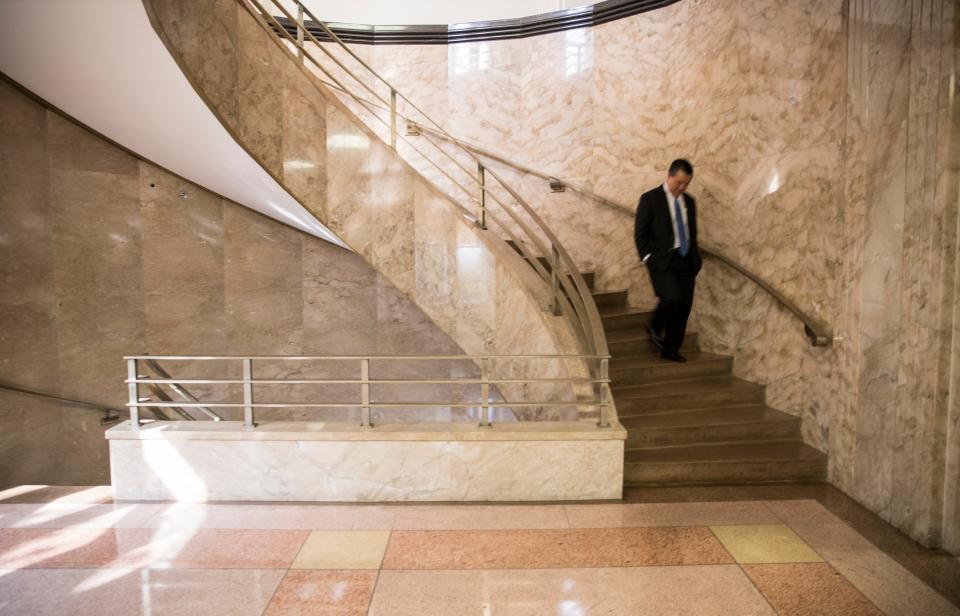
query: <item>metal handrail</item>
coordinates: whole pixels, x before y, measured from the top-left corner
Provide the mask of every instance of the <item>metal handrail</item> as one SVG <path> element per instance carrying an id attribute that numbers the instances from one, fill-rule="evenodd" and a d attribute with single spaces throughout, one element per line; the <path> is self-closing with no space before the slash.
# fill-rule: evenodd
<path id="1" fill-rule="evenodd" d="M 255 429 L 255 408 L 361 408 L 361 428 L 372 428 L 371 409 L 420 407 L 435 408 L 480 408 L 480 427 L 492 426 L 490 410 L 496 408 L 556 406 L 599 409 L 598 427 L 610 427 L 614 412 L 610 398 L 609 356 L 589 356 L 570 354 L 551 355 L 401 355 L 279 356 L 194 356 L 178 355 L 164 356 L 146 355 L 126 356 L 129 404 L 132 429 L 138 430 L 141 424 L 140 409 L 164 409 L 243 408 L 245 429 Z M 264 402 L 254 400 L 254 385 L 292 385 L 315 384 L 347 384 L 359 386 L 360 400 L 353 402 L 320 402 L 298 403 Z M 501 377 L 491 373 L 490 361 L 498 359 L 511 360 L 577 360 L 590 359 L 599 362 L 599 378 L 581 377 Z M 371 386 L 397 384 L 480 385 L 480 400 L 468 402 L 452 400 L 446 402 L 378 401 L 371 400 Z M 347 362 L 359 369 L 360 378 L 295 379 L 253 378 L 253 361 L 310 361 Z M 384 361 L 468 361 L 478 366 L 480 375 L 457 378 L 372 378 L 370 374 L 371 363 Z M 195 398 L 192 402 L 144 401 L 140 396 L 140 386 L 156 387 L 171 383 L 182 383 L 220 385 L 227 384 L 242 385 L 243 402 L 201 402 Z M 151 378 L 139 373 L 140 363 L 162 361 L 240 361 L 243 378 L 175 379 L 162 369 L 167 378 Z M 529 400 L 500 400 L 490 386 L 506 384 L 544 384 L 549 383 L 590 385 L 591 399 L 533 401 Z"/>
<path id="2" fill-rule="evenodd" d="M 825 325 L 802 309 L 778 290 L 759 276 L 716 249 L 700 246 L 701 253 L 717 260 L 757 285 L 801 321 L 804 327 L 804 333 L 812 346 L 829 346 L 834 339 Z M 589 198 L 617 212 L 633 217 L 634 209 L 610 200 L 588 189 L 532 168 L 460 138 L 460 145 L 480 156 L 500 163 L 523 173 L 544 179 L 551 183 L 558 182 L 565 188 Z M 443 139 L 442 133 L 415 123 L 414 130 L 432 134 Z"/>
<path id="3" fill-rule="evenodd" d="M 0 389 L 13 392 L 52 400 L 89 408 L 108 413 L 118 414 L 122 412 L 130 412 L 127 410 L 120 410 L 104 405 L 91 402 L 78 400 L 44 392 L 0 382 Z"/>
<path id="4" fill-rule="evenodd" d="M 597 354 L 607 354 L 606 341 L 599 314 L 588 286 L 577 266 L 555 235 L 527 202 L 499 176 L 485 167 L 480 160 L 361 58 L 303 4 L 295 0 L 296 17 L 286 8 L 281 0 L 268 0 L 290 22 L 297 24 L 295 37 L 264 6 L 267 0 L 237 0 L 282 41 L 288 42 L 297 51 L 296 58 L 303 63 L 309 61 L 335 84 L 335 89 L 344 93 L 368 110 L 379 108 L 390 112 L 389 123 L 373 111 L 373 117 L 390 128 L 390 145 L 396 150 L 401 139 L 427 162 L 438 169 L 467 195 L 467 201 L 479 206 L 475 221 L 483 229 L 487 228 L 487 197 L 499 206 L 520 227 L 540 254 L 528 253 L 524 241 L 515 240 L 520 254 L 532 264 L 539 277 L 550 287 L 552 310 L 559 315 L 561 306 L 570 306 L 569 316 L 578 336 L 588 351 Z M 402 116 L 397 109 L 398 99 L 403 101 L 449 141 L 455 145 L 477 165 L 478 172 L 476 176 L 442 148 L 437 147 L 441 154 L 452 161 L 476 187 L 479 199 L 431 158 L 397 133 L 397 122 Z M 306 47 L 307 42 L 314 44 L 342 71 L 373 96 L 376 102 L 363 99 L 334 76 Z M 379 94 L 326 48 L 330 41 L 343 50 L 375 80 L 390 89 L 389 100 Z M 509 206 L 502 201 L 486 181 L 489 175 L 513 200 L 539 231 L 539 235 Z M 329 41 L 320 41 L 304 24 L 305 15 L 321 27 Z M 539 256 L 552 257 L 549 271 L 539 263 Z M 501 228 L 509 232 L 509 227 L 490 217 Z"/>

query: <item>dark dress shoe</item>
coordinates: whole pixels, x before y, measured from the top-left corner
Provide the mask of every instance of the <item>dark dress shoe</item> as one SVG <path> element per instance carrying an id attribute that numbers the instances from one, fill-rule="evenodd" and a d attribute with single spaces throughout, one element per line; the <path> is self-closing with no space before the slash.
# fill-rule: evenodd
<path id="1" fill-rule="evenodd" d="M 664 359 L 676 362 L 683 363 L 688 360 L 676 350 L 663 350 L 661 353 L 661 358 Z"/>
<path id="2" fill-rule="evenodd" d="M 664 349 L 664 341 L 663 337 L 658 334 L 654 329 L 648 328 L 647 330 L 648 338 L 652 345 L 658 350 L 663 351 Z"/>

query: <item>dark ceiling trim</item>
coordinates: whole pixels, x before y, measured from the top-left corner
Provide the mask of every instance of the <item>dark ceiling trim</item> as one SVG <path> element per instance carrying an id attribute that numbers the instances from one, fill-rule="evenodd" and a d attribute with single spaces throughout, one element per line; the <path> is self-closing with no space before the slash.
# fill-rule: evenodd
<path id="1" fill-rule="evenodd" d="M 667 6 L 680 0 L 606 0 L 593 5 L 514 19 L 446 25 L 379 26 L 336 23 L 327 23 L 328 27 L 345 42 L 356 44 L 381 45 L 390 44 L 446 44 L 470 42 L 515 39 L 580 28 L 595 26 Z M 314 22 L 306 21 L 305 26 L 319 41 L 329 40 L 320 26 Z M 283 16 L 276 18 L 292 36 L 296 36 L 296 24 Z"/>

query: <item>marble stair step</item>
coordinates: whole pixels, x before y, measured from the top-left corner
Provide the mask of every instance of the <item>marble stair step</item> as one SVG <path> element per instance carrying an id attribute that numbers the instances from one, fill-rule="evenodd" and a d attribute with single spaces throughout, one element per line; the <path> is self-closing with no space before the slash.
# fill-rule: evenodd
<path id="1" fill-rule="evenodd" d="M 613 396 L 621 419 L 634 415 L 664 413 L 713 407 L 747 404 L 760 404 L 764 402 L 765 390 L 763 386 L 730 376 L 720 376 L 658 382 L 644 385 L 620 386 L 612 386 Z"/>
<path id="2" fill-rule="evenodd" d="M 626 306 L 628 290 L 624 289 L 619 290 L 594 290 L 592 294 L 594 301 L 598 308 L 605 307 L 611 307 Z"/>
<path id="3" fill-rule="evenodd" d="M 827 455 L 797 440 L 769 441 L 690 445 L 626 450 L 625 456 L 624 485 L 701 484 L 756 482 L 822 481 L 826 479 Z"/>
<path id="4" fill-rule="evenodd" d="M 666 380 L 692 379 L 699 377 L 731 375 L 733 366 L 733 357 L 715 355 L 698 351 L 686 353 L 687 361 L 682 363 L 661 359 L 658 353 L 638 357 L 610 360 L 610 376 L 613 386 L 620 386 L 650 384 Z"/>
<path id="5" fill-rule="evenodd" d="M 581 271 L 580 273 L 585 280 L 589 289 L 593 291 L 595 284 L 595 272 L 589 271 Z M 552 268 L 549 258 L 542 256 L 537 256 L 535 257 L 548 273 Z M 510 247 L 519 254 L 523 255 L 523 253 L 518 247 L 516 243 L 512 240 L 505 240 Z M 531 257 L 523 257 L 528 261 L 530 261 Z M 573 281 L 572 280 L 572 276 L 568 277 Z"/>
<path id="6" fill-rule="evenodd" d="M 609 333 L 629 329 L 640 331 L 645 331 L 653 312 L 649 310 L 644 310 L 627 306 L 605 307 L 599 310 L 602 322 L 605 332 Z"/>
<path id="7" fill-rule="evenodd" d="M 621 418 L 621 422 L 628 431 L 627 449 L 712 443 L 728 441 L 750 441 L 800 439 L 800 418 L 762 405 L 718 407 L 671 413 L 635 416 Z"/>
<path id="8" fill-rule="evenodd" d="M 609 352 L 616 359 L 620 359 L 660 353 L 650 342 L 645 329 L 614 330 L 606 335 Z M 696 351 L 698 347 L 698 334 L 694 332 L 688 332 L 681 347 L 682 351 Z"/>

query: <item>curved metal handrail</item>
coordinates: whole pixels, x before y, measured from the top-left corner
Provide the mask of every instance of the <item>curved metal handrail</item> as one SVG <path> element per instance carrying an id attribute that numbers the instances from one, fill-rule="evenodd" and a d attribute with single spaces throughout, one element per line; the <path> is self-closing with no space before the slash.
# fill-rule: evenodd
<path id="1" fill-rule="evenodd" d="M 595 355 L 607 355 L 607 345 L 601 320 L 590 290 L 576 264 L 554 234 L 530 205 L 497 174 L 485 167 L 480 159 L 377 72 L 348 46 L 323 22 L 298 0 L 291 3 L 280 0 L 237 0 L 260 21 L 294 49 L 302 62 L 309 61 L 333 83 L 335 89 L 350 97 L 390 129 L 391 147 L 397 150 L 398 138 L 464 192 L 466 201 L 479 206 L 478 215 L 470 217 L 484 230 L 488 217 L 515 240 L 518 252 L 531 264 L 538 275 L 551 289 L 551 303 L 555 308 L 561 305 L 569 307 L 568 315 L 578 336 L 588 352 Z M 449 172 L 405 138 L 397 134 L 396 119 L 404 117 L 396 111 L 399 99 L 428 123 L 435 132 L 454 145 L 477 166 L 479 173 L 475 175 L 447 151 L 431 142 L 434 147 L 458 167 L 475 187 L 475 191 L 470 190 L 451 176 Z M 333 69 L 318 61 L 306 46 L 308 42 L 316 46 L 329 60 L 373 97 L 374 101 L 362 98 L 333 74 Z M 389 100 L 355 74 L 329 50 L 331 45 L 341 49 L 360 66 L 372 80 L 386 86 L 390 91 Z M 509 222 L 519 227 L 539 254 L 530 252 L 524 242 L 511 233 L 508 226 L 486 208 L 488 199 L 507 213 Z M 295 36 L 264 6 L 268 2 L 283 14 L 283 18 L 298 25 Z M 305 16 L 320 26 L 325 36 L 323 42 L 303 25 Z M 515 202 L 515 206 L 506 204 L 486 179 L 491 178 Z M 552 258 L 549 270 L 539 263 L 540 256 Z M 389 122 L 379 115 L 376 109 L 390 111 Z M 295 18 L 285 5 L 293 4 L 297 13 Z M 527 222 L 515 211 L 516 205 L 531 223 Z"/>
<path id="2" fill-rule="evenodd" d="M 829 346 L 834 339 L 825 325 L 807 313 L 769 283 L 743 266 L 714 248 L 708 248 L 700 245 L 701 254 L 715 259 L 745 277 L 766 292 L 804 324 L 804 333 L 812 346 Z M 529 167 L 472 143 L 460 139 L 459 143 L 477 155 L 500 163 L 527 174 L 542 178 L 553 185 L 557 182 L 565 188 L 598 202 L 611 209 L 631 217 L 635 215 L 633 209 L 610 200 L 590 190 Z M 415 129 L 443 138 L 441 134 L 427 127 L 416 125 Z"/>

